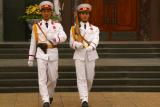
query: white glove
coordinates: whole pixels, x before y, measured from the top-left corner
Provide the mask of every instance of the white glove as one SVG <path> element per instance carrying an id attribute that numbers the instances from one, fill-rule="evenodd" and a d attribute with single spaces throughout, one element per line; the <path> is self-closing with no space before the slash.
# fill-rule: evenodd
<path id="1" fill-rule="evenodd" d="M 28 60 L 28 65 L 29 67 L 33 67 L 33 60 Z"/>
<path id="2" fill-rule="evenodd" d="M 82 36 L 85 36 L 86 34 L 87 33 L 83 30 L 80 30 Z"/>
<path id="3" fill-rule="evenodd" d="M 57 37 L 53 38 L 52 42 L 53 40 L 53 44 L 55 44 L 55 45 L 59 43 L 59 39 L 60 38 Z"/>
<path id="4" fill-rule="evenodd" d="M 88 46 L 86 49 L 88 52 L 93 50 L 93 47 L 92 46 Z"/>
<path id="5" fill-rule="evenodd" d="M 80 42 L 75 42 L 75 47 L 78 49 L 82 49 L 83 48 L 83 44 Z"/>

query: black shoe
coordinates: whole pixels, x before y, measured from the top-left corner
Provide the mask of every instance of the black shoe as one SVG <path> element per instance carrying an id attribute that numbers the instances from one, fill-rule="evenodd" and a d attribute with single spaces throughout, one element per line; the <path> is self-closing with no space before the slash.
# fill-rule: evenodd
<path id="1" fill-rule="evenodd" d="M 50 100 L 50 105 L 53 101 L 53 97 L 51 97 Z"/>
<path id="2" fill-rule="evenodd" d="M 88 102 L 84 101 L 82 103 L 82 107 L 89 107 L 88 104 Z"/>
<path id="3" fill-rule="evenodd" d="M 49 102 L 45 102 L 43 105 L 43 107 L 50 107 L 50 106 Z"/>

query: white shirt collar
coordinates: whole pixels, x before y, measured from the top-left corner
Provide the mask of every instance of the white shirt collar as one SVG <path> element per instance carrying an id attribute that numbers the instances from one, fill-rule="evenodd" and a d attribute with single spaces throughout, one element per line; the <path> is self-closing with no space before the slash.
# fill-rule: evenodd
<path id="1" fill-rule="evenodd" d="M 50 18 L 47 22 L 47 23 L 51 23 L 51 19 Z M 46 23 L 46 21 L 44 20 L 42 20 L 42 23 Z"/>
<path id="2" fill-rule="evenodd" d="M 83 23 L 81 20 L 80 25 L 83 26 L 86 24 L 86 28 L 87 27 L 89 26 L 89 22 L 84 23 L 84 21 Z"/>

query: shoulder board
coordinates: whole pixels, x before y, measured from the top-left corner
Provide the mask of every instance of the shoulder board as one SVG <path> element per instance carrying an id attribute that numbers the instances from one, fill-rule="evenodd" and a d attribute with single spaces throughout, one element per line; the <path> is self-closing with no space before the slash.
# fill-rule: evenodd
<path id="1" fill-rule="evenodd" d="M 39 23 L 37 24 L 41 24 L 43 22 L 40 20 L 35 22 Z"/>
<path id="2" fill-rule="evenodd" d="M 91 30 L 93 30 L 93 25 L 91 24 L 89 24 Z"/>
<path id="3" fill-rule="evenodd" d="M 51 24 L 53 25 L 54 23 L 52 20 Z"/>

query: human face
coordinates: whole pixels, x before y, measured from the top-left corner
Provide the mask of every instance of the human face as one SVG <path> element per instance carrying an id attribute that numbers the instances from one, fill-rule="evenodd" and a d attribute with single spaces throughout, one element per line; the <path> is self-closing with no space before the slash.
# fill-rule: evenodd
<path id="1" fill-rule="evenodd" d="M 87 22 L 88 21 L 90 16 L 89 13 L 90 12 L 81 12 L 80 11 L 79 16 L 82 22 Z"/>
<path id="2" fill-rule="evenodd" d="M 45 9 L 41 10 L 41 12 L 43 19 L 47 21 L 48 20 L 51 18 L 52 14 L 52 10 L 50 9 Z"/>

